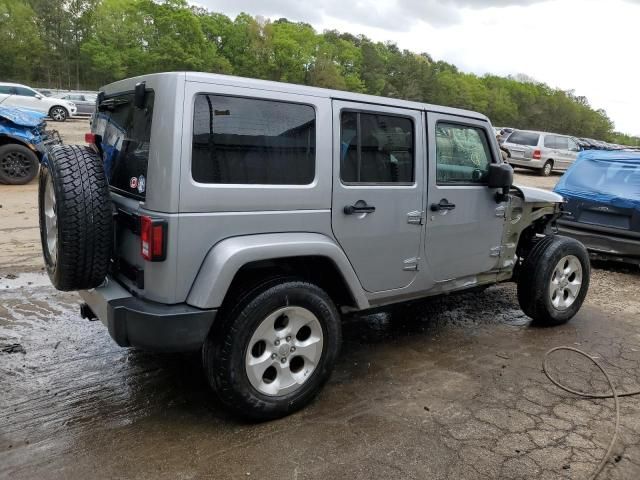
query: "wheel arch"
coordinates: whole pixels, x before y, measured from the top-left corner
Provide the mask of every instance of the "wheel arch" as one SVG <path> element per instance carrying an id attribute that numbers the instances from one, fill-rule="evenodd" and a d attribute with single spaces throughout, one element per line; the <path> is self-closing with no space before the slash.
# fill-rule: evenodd
<path id="1" fill-rule="evenodd" d="M 55 104 L 50 107 L 47 113 L 49 115 L 50 115 L 52 110 L 56 108 L 60 108 L 64 109 L 68 118 L 71 114 L 69 108 L 61 104 Z"/>
<path id="2" fill-rule="evenodd" d="M 38 151 L 34 150 L 32 146 L 26 141 L 12 135 L 4 134 L 0 134 L 0 146 L 3 146 L 11 144 L 17 144 L 28 148 L 32 151 L 40 158 Z"/>
<path id="3" fill-rule="evenodd" d="M 204 260 L 187 297 L 187 303 L 198 308 L 219 308 L 227 297 L 239 288 L 277 275 L 295 275 L 315 283 L 327 291 L 335 302 L 344 306 L 357 309 L 369 308 L 369 303 L 353 269 L 345 254 L 335 242 L 324 234 L 300 233 L 265 234 L 235 237 L 223 240 L 211 248 Z"/>

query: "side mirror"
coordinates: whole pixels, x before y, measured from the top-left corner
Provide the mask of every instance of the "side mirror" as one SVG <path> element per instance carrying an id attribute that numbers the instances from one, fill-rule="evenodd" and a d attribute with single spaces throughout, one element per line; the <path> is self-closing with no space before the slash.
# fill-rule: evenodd
<path id="1" fill-rule="evenodd" d="M 495 163 L 489 165 L 488 177 L 487 178 L 489 188 L 496 188 L 509 189 L 513 182 L 513 168 L 509 165 L 505 163 Z"/>
<path id="2" fill-rule="evenodd" d="M 36 94 L 35 97 L 36 99 L 41 100 L 43 97 L 44 96 L 40 94 Z"/>
<path id="3" fill-rule="evenodd" d="M 498 164 L 490 164 L 487 179 L 489 189 L 490 188 L 497 188 L 501 189 L 501 192 L 496 193 L 496 202 L 499 203 L 506 201 L 509 190 L 513 183 L 513 168 L 509 165 L 505 163 L 500 163 Z"/>

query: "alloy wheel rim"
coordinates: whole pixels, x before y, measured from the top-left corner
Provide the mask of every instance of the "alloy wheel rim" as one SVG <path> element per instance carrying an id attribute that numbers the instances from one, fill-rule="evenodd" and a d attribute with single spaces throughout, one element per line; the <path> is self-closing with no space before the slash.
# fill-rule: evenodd
<path id="1" fill-rule="evenodd" d="M 582 265 L 577 257 L 573 255 L 569 255 L 560 259 L 553 271 L 550 282 L 549 289 L 549 294 L 551 303 L 555 309 L 563 311 L 566 310 L 572 306 L 576 300 L 581 290 L 583 278 L 583 272 Z"/>
<path id="2" fill-rule="evenodd" d="M 319 319 L 310 311 L 300 306 L 287 306 L 270 313 L 258 326 L 251 337 L 245 356 L 245 371 L 252 386 L 262 394 L 270 396 L 281 396 L 296 391 L 304 385 L 312 375 L 321 359 L 323 350 L 323 332 Z"/>
<path id="3" fill-rule="evenodd" d="M 57 248 L 58 232 L 57 221 L 56 202 L 52 179 L 49 177 L 45 186 L 44 199 L 45 232 L 46 236 L 46 246 L 51 264 L 55 265 L 57 260 Z"/>
<path id="4" fill-rule="evenodd" d="M 552 168 L 550 164 L 546 164 L 544 168 L 545 168 L 545 174 L 549 175 L 551 172 L 551 170 Z"/>
<path id="5" fill-rule="evenodd" d="M 28 177 L 31 173 L 33 167 L 29 158 L 24 153 L 17 151 L 10 151 L 3 156 L 0 160 L 0 168 L 7 177 L 17 179 Z"/>
<path id="6" fill-rule="evenodd" d="M 65 118 L 65 114 L 63 110 L 60 108 L 56 108 L 52 110 L 52 118 L 55 120 L 59 121 Z"/>

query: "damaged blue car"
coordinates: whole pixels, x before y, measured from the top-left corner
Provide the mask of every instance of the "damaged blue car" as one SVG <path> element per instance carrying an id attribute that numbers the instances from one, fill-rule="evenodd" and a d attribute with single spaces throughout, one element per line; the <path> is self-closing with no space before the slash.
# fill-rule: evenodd
<path id="1" fill-rule="evenodd" d="M 576 161 L 559 181 L 554 191 L 563 196 L 566 202 L 563 216 L 557 222 L 560 233 L 577 239 L 585 245 L 593 258 L 640 264 L 640 152 L 621 151 L 613 152 L 592 150 L 581 153 Z"/>
<path id="2" fill-rule="evenodd" d="M 46 130 L 45 114 L 16 108 L 0 106 L 0 183 L 17 185 L 29 183 L 37 175 L 39 168 L 39 163 L 48 147 L 52 145 L 62 143 L 58 132 Z"/>

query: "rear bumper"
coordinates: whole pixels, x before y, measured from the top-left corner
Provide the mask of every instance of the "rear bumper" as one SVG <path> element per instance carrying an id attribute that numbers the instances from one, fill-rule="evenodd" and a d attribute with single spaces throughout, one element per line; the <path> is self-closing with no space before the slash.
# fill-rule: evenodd
<path id="1" fill-rule="evenodd" d="M 640 238 L 636 239 L 619 235 L 609 229 L 606 231 L 596 231 L 584 228 L 584 224 L 562 220 L 558 220 L 557 223 L 560 234 L 574 238 L 584 244 L 593 257 L 612 260 L 622 261 L 640 264 Z"/>
<path id="2" fill-rule="evenodd" d="M 152 351 L 172 352 L 197 350 L 202 346 L 218 311 L 198 309 L 185 304 L 167 305 L 143 300 L 132 295 L 110 276 L 104 284 L 96 289 L 80 291 L 80 295 L 97 318 L 107 326 L 110 335 L 119 346 L 126 347 L 131 346 Z"/>
<path id="3" fill-rule="evenodd" d="M 542 169 L 545 163 L 543 160 L 531 160 L 508 158 L 507 162 L 511 165 L 527 168 L 538 169 Z"/>

